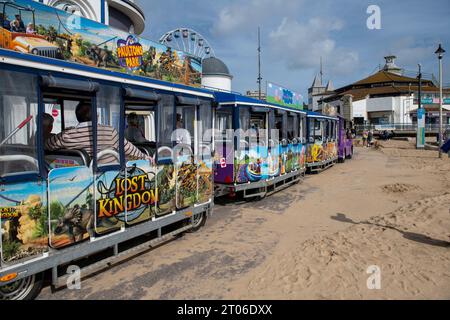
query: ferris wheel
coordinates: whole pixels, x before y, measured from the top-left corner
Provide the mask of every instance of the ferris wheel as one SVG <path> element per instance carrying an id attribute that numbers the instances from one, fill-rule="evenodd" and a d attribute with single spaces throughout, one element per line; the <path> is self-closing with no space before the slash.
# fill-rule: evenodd
<path id="1" fill-rule="evenodd" d="M 177 50 L 183 51 L 195 57 L 198 57 L 202 59 L 207 58 L 205 57 L 215 56 L 213 49 L 207 40 L 199 33 L 191 29 L 187 28 L 178 28 L 164 34 L 160 39 L 160 43 Z"/>

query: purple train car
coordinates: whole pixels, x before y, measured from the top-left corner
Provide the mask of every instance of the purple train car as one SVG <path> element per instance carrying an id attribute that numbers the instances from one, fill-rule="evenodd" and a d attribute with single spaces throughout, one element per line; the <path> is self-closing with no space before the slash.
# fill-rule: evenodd
<path id="1" fill-rule="evenodd" d="M 346 129 L 346 120 L 342 116 L 338 116 L 338 156 L 339 162 L 345 162 L 346 159 L 352 159 L 353 155 L 353 139 L 350 131 Z"/>

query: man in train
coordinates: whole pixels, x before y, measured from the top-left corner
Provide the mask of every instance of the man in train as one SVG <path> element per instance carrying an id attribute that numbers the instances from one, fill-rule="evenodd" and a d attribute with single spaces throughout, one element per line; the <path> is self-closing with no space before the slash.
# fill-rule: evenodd
<path id="1" fill-rule="evenodd" d="M 139 123 L 137 114 L 135 112 L 131 113 L 127 116 L 127 122 L 128 126 L 125 131 L 125 136 L 127 140 L 133 143 L 143 143 L 148 142 L 141 128 L 139 128 Z"/>
<path id="2" fill-rule="evenodd" d="M 181 115 L 182 114 L 177 113 L 176 118 L 176 123 L 175 140 L 177 144 L 183 144 L 190 145 L 191 143 L 191 137 L 189 131 L 185 128 L 183 119 Z"/>
<path id="3" fill-rule="evenodd" d="M 76 127 L 69 128 L 47 140 L 45 144 L 45 149 L 49 151 L 54 151 L 64 149 L 83 150 L 87 152 L 92 159 L 93 153 L 93 141 L 91 109 L 91 103 L 81 101 L 76 108 L 76 117 L 79 123 Z M 119 148 L 119 134 L 113 127 L 105 125 L 97 124 L 97 153 L 106 150 L 113 150 L 118 152 Z M 124 149 L 127 160 L 148 160 L 153 166 L 155 162 L 153 158 L 146 155 L 130 142 L 124 138 Z M 116 163 L 120 160 L 109 154 L 97 160 L 99 164 L 107 164 Z"/>
<path id="4" fill-rule="evenodd" d="M 54 120 L 53 116 L 47 113 L 44 113 L 43 116 L 43 131 L 44 141 L 46 141 L 50 138 L 54 136 L 55 134 L 52 133 L 53 130 Z"/>

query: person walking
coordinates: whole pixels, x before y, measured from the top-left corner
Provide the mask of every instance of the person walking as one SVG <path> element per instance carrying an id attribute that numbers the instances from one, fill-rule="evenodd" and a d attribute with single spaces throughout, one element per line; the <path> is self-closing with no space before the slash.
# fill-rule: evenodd
<path id="1" fill-rule="evenodd" d="M 363 147 L 366 147 L 367 146 L 368 136 L 368 131 L 365 129 L 364 129 L 362 138 L 363 140 Z"/>
<path id="2" fill-rule="evenodd" d="M 368 133 L 368 142 L 367 146 L 370 147 L 372 146 L 373 140 L 373 130 L 370 130 Z"/>

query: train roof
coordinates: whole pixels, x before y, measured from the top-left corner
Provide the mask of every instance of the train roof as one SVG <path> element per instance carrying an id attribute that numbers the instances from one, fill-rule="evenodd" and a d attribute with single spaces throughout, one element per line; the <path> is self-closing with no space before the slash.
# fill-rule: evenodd
<path id="1" fill-rule="evenodd" d="M 325 119 L 338 120 L 338 117 L 336 116 L 330 116 L 326 115 L 316 112 L 311 111 L 307 111 L 307 116 L 313 118 L 321 118 Z"/>
<path id="2" fill-rule="evenodd" d="M 242 94 L 230 92 L 216 91 L 214 94 L 217 102 L 220 104 L 236 104 L 256 106 L 271 107 L 285 110 L 295 112 L 302 113 L 306 114 L 306 111 L 292 108 L 279 105 L 256 99 L 242 95 Z"/>
<path id="3" fill-rule="evenodd" d="M 94 80 L 99 80 L 110 81 L 127 85 L 146 86 L 158 90 L 162 90 L 171 92 L 188 94 L 196 96 L 201 96 L 212 99 L 214 98 L 214 93 L 210 90 L 165 81 L 143 76 L 132 75 L 86 65 L 74 62 L 70 62 L 61 60 L 28 54 L 21 53 L 10 50 L 0 48 L 0 63 L 10 65 L 17 68 L 28 67 L 36 69 L 42 73 L 49 72 L 57 72 L 76 77 L 80 76 L 90 78 Z"/>

